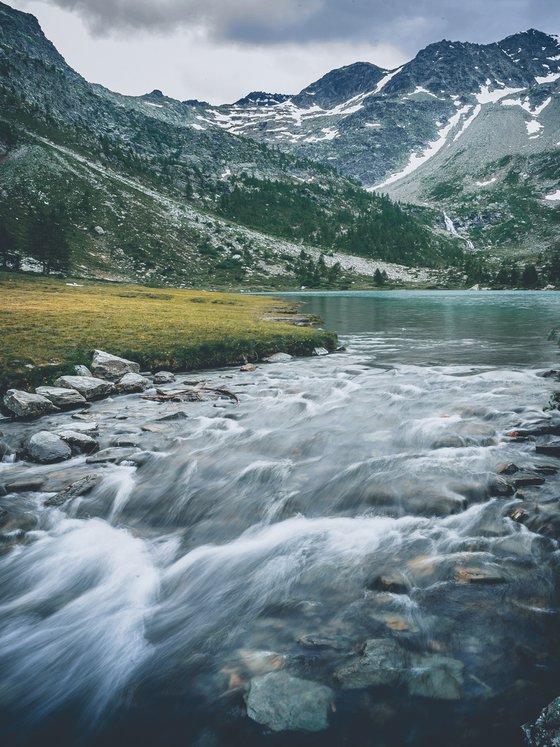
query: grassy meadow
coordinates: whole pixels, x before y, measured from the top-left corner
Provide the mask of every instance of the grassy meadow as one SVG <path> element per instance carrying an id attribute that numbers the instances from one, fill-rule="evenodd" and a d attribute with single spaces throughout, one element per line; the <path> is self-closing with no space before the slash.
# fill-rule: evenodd
<path id="1" fill-rule="evenodd" d="M 77 281 L 78 285 L 70 285 L 67 280 L 0 273 L 0 393 L 12 386 L 27 388 L 51 381 L 62 373 L 70 373 L 75 363 L 90 364 L 92 351 L 97 348 L 138 361 L 143 369 L 191 370 L 238 363 L 244 356 L 252 360 L 280 351 L 308 355 L 316 345 L 332 348 L 336 340 L 335 335 L 311 328 L 269 321 L 264 317 L 288 314 L 294 310 L 292 306 L 272 298 L 176 289 L 156 289 L 132 285 Z"/>

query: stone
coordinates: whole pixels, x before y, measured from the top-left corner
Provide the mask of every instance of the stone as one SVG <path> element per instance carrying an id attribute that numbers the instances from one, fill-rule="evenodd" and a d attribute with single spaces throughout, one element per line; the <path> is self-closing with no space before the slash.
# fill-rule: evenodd
<path id="1" fill-rule="evenodd" d="M 84 365 L 78 364 L 80 365 L 75 365 L 74 368 L 75 374 L 79 376 L 83 376 L 92 377 L 92 373 L 88 367 Z"/>
<path id="2" fill-rule="evenodd" d="M 254 721 L 276 732 L 297 730 L 317 732 L 328 728 L 328 711 L 334 696 L 333 691 L 324 685 L 294 677 L 283 671 L 269 673 L 253 679 L 250 684 L 245 700 L 247 705 L 247 715 Z"/>
<path id="3" fill-rule="evenodd" d="M 239 370 L 242 372 L 253 372 L 257 370 L 257 368 L 254 364 L 250 363 L 249 363 L 242 365 Z"/>
<path id="4" fill-rule="evenodd" d="M 48 464 L 66 460 L 71 458 L 72 452 L 68 444 L 61 438 L 57 435 L 48 431 L 39 431 L 31 436 L 27 443 L 27 452 L 32 460 L 44 464 Z"/>
<path id="5" fill-rule="evenodd" d="M 189 418 L 186 412 L 181 410 L 164 416 L 160 418 L 158 418 L 158 422 L 165 422 L 178 421 L 183 420 Z"/>
<path id="6" fill-rule="evenodd" d="M 130 457 L 138 450 L 134 448 L 115 447 L 111 447 L 102 450 L 95 455 L 87 457 L 86 462 L 88 464 L 117 463 L 117 464 L 128 459 Z"/>
<path id="7" fill-rule="evenodd" d="M 560 441 L 554 441 L 544 445 L 536 445 L 536 453 L 551 457 L 555 457 L 560 458 Z"/>
<path id="8" fill-rule="evenodd" d="M 522 727 L 527 744 L 531 747 L 560 747 L 560 697 L 557 698 L 541 712 L 534 724 L 526 724 Z"/>
<path id="9" fill-rule="evenodd" d="M 0 438 L 0 462 L 2 461 L 4 457 L 13 454 L 13 451 L 11 447 L 4 440 Z"/>
<path id="10" fill-rule="evenodd" d="M 461 698 L 462 692 L 464 666 L 460 661 L 446 656 L 436 654 L 434 655 L 412 655 L 412 668 L 407 678 L 407 686 L 410 695 L 443 700 L 457 700 Z"/>
<path id="11" fill-rule="evenodd" d="M 47 398 L 37 394 L 33 394 L 15 389 L 9 389 L 6 393 L 3 399 L 3 403 L 9 411 L 22 418 L 35 418 L 40 416 L 58 411 L 58 408 Z"/>
<path id="12" fill-rule="evenodd" d="M 103 227 L 96 225 L 98 226 L 94 226 L 93 230 L 98 236 L 102 236 L 106 233 Z"/>
<path id="13" fill-rule="evenodd" d="M 40 492 L 43 488 L 45 480 L 41 478 L 23 478 L 7 484 L 6 487 L 7 491 L 11 493 Z"/>
<path id="14" fill-rule="evenodd" d="M 520 470 L 514 463 L 505 463 L 497 466 L 496 469 L 496 473 L 510 475 L 514 474 Z"/>
<path id="15" fill-rule="evenodd" d="M 42 386 L 35 389 L 36 393 L 50 400 L 55 405 L 61 409 L 83 406 L 87 404 L 86 400 L 78 391 L 62 387 L 54 387 Z"/>
<path id="16" fill-rule="evenodd" d="M 97 450 L 98 446 L 98 442 L 90 436 L 82 432 L 70 430 L 66 430 L 57 432 L 57 435 L 69 445 L 73 453 L 91 454 Z"/>
<path id="17" fill-rule="evenodd" d="M 138 446 L 139 442 L 137 438 L 132 435 L 125 435 L 123 436 L 119 436 L 110 443 L 111 447 L 134 447 Z"/>
<path id="18" fill-rule="evenodd" d="M 323 347 L 315 347 L 313 351 L 313 355 L 316 356 L 324 356 L 329 355 L 329 351 L 325 348 Z"/>
<path id="19" fill-rule="evenodd" d="M 71 424 L 71 428 L 63 429 L 64 430 L 70 430 L 81 433 L 96 433 L 99 429 L 99 424 L 94 421 L 86 421 L 82 422 L 77 422 Z M 72 416 L 73 418 L 76 416 Z"/>
<path id="20" fill-rule="evenodd" d="M 47 499 L 44 504 L 47 507 L 58 507 L 62 505 L 66 502 L 73 499 L 84 495 L 91 491 L 101 480 L 100 475 L 86 475 L 85 477 L 73 483 L 63 490 L 55 495 Z"/>
<path id="21" fill-rule="evenodd" d="M 114 392 L 115 388 L 113 384 L 105 380 L 94 377 L 78 376 L 62 376 L 55 381 L 55 385 L 62 387 L 76 390 L 88 401 L 104 397 Z"/>
<path id="22" fill-rule="evenodd" d="M 154 384 L 161 384 L 172 383 L 176 381 L 176 377 L 172 372 L 166 371 L 159 371 L 154 374 L 153 379 Z"/>
<path id="23" fill-rule="evenodd" d="M 280 352 L 268 357 L 264 359 L 265 362 L 270 363 L 281 363 L 291 361 L 294 359 L 292 355 L 285 353 Z"/>
<path id="24" fill-rule="evenodd" d="M 516 477 L 512 482 L 516 490 L 522 488 L 533 486 L 539 486 L 545 484 L 545 480 L 542 476 L 535 474 L 530 473 L 526 473 Z"/>
<path id="25" fill-rule="evenodd" d="M 389 686 L 398 684 L 402 679 L 404 673 L 411 663 L 411 655 L 395 641 L 390 639 L 371 639 L 366 642 L 364 650 L 361 656 L 355 658 L 335 671 L 334 678 L 343 689 L 356 689 L 377 686 Z"/>
<path id="26" fill-rule="evenodd" d="M 137 363 L 111 354 L 100 350 L 95 350 L 94 353 L 91 368 L 94 375 L 112 381 L 118 381 L 124 374 L 131 373 L 139 374 L 141 366 Z"/>
<path id="27" fill-rule="evenodd" d="M 132 373 L 127 373 L 119 380 L 116 386 L 119 391 L 126 393 L 142 393 L 152 385 L 150 380 L 138 374 Z"/>

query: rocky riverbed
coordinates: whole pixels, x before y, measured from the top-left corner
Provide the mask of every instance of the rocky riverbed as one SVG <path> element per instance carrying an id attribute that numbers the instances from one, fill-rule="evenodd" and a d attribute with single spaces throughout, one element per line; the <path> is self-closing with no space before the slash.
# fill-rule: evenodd
<path id="1" fill-rule="evenodd" d="M 558 692 L 558 539 L 560 532 L 560 415 L 543 411 L 558 374 L 538 369 L 378 364 L 352 339 L 349 352 L 296 361 L 285 355 L 239 369 L 180 375 L 140 372 L 134 366 L 97 353 L 91 368 L 39 392 L 39 400 L 10 393 L 6 405 L 47 408 L 40 417 L 2 421 L 0 497 L 0 715 L 11 744 L 36 744 L 55 737 L 58 744 L 107 744 L 278 745 L 522 745 L 523 729 Z M 526 733 L 540 747 L 546 728 L 557 737 L 553 710 Z"/>

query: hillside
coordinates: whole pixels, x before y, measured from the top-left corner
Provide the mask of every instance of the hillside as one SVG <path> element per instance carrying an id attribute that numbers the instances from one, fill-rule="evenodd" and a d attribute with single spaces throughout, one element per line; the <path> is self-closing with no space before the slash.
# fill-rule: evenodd
<path id="1" fill-rule="evenodd" d="M 206 129 L 199 124 L 198 113 L 204 106 L 167 100 L 158 90 L 142 98 L 124 97 L 91 84 L 73 71 L 43 34 L 35 18 L 0 3 L 0 148 L 2 256 L 4 265 L 70 270 L 101 277 L 186 285 L 246 283 L 252 287 L 272 282 L 298 287 L 302 277 L 300 252 L 304 249 L 307 262 L 317 263 L 320 253 L 344 252 L 373 260 L 438 268 L 461 261 L 461 243 L 433 228 L 434 212 L 408 213 L 382 196 L 369 195 L 358 185 L 328 166 L 213 127 Z M 348 284 L 351 268 L 364 265 L 344 263 L 344 257 L 327 258 L 323 282 Z M 365 263 L 366 274 L 373 274 L 376 265 Z M 407 280 L 406 270 L 388 269 Z"/>

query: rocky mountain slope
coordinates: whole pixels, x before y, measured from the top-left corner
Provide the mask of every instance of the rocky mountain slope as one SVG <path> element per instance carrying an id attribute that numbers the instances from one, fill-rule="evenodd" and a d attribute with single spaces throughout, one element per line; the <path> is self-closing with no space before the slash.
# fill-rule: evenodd
<path id="1" fill-rule="evenodd" d="M 349 270 L 372 275 L 380 260 L 388 263 L 387 271 L 405 279 L 415 276 L 390 263 L 439 267 L 461 260 L 461 242 L 432 227 L 437 214 L 430 211 L 404 211 L 386 198 L 370 194 L 329 166 L 202 122 L 201 116 L 208 118 L 208 106 L 200 102 L 177 102 L 156 91 L 144 97 L 125 97 L 89 83 L 71 69 L 42 32 L 35 18 L 0 3 L 0 247 L 4 265 L 19 259 L 17 244 L 27 246 L 30 257 L 39 243 L 71 249 L 71 269 L 100 276 L 185 284 L 258 284 L 283 277 L 290 286 L 299 285 L 303 248 L 306 264 L 317 262 L 320 252 L 343 255 L 327 257 L 320 269 L 326 282 L 347 282 Z M 68 256 L 47 260 L 39 255 L 35 260 L 50 268 L 68 264 Z M 340 95 L 337 80 L 320 99 Z M 252 96 L 249 106 L 259 107 L 263 96 Z M 357 255 L 363 259 L 347 260 L 345 255 Z M 356 89 L 368 84 L 366 75 Z M 43 237 L 49 225 L 49 242 Z"/>
<path id="2" fill-rule="evenodd" d="M 358 63 L 331 72 L 295 96 L 253 94 L 230 106 L 191 109 L 198 125 L 209 130 L 216 127 L 266 143 L 274 143 L 285 151 L 327 163 L 373 190 L 423 205 L 442 206 L 451 215 L 450 233 L 456 230 L 481 250 L 504 246 L 506 251 L 535 252 L 558 238 L 558 207 L 560 124 L 560 39 L 532 29 L 489 45 L 444 41 L 429 46 L 408 63 L 392 72 L 367 63 Z"/>

